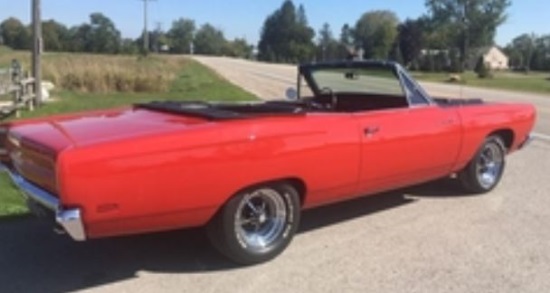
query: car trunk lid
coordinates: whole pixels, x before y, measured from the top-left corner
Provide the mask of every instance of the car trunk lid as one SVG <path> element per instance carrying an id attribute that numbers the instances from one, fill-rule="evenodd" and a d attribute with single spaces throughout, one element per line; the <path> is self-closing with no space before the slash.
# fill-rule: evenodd
<path id="1" fill-rule="evenodd" d="M 23 137 L 46 145 L 54 150 L 59 151 L 70 146 L 82 147 L 99 143 L 130 139 L 144 136 L 171 132 L 183 130 L 199 124 L 207 123 L 207 120 L 179 115 L 174 115 L 141 109 L 126 109 L 117 111 L 99 112 L 79 115 L 71 117 L 54 118 L 42 121 L 42 123 L 33 123 L 14 127 L 12 131 Z"/>

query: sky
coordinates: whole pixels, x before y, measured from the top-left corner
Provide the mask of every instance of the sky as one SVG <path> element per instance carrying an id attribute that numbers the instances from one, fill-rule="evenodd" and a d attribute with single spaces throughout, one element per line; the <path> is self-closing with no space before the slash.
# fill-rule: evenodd
<path id="1" fill-rule="evenodd" d="M 159 25 L 165 30 L 169 29 L 173 20 L 183 17 L 194 19 L 199 26 L 207 22 L 222 30 L 228 39 L 245 37 L 251 43 L 257 43 L 263 23 L 266 17 L 281 6 L 283 0 L 152 0 L 149 4 L 149 21 L 151 30 Z M 91 1 L 75 0 L 42 0 L 42 16 L 44 20 L 53 19 L 70 26 L 88 22 L 89 15 L 94 12 L 101 12 L 113 20 L 124 37 L 137 38 L 143 30 L 143 2 L 139 0 L 95 0 Z M 395 12 L 401 20 L 408 18 L 415 18 L 427 12 L 424 0 L 293 0 L 296 5 L 301 4 L 305 6 L 310 25 L 318 31 L 325 22 L 330 24 L 335 36 L 339 36 L 341 28 L 346 22 L 353 26 L 363 13 L 372 10 L 390 10 Z M 508 21 L 498 29 L 496 43 L 502 46 L 506 45 L 515 37 L 523 33 L 550 34 L 549 0 L 512 0 L 512 5 L 508 10 Z M 31 0 L 0 0 L 0 21 L 12 16 L 20 19 L 25 23 L 30 23 L 30 14 Z"/>

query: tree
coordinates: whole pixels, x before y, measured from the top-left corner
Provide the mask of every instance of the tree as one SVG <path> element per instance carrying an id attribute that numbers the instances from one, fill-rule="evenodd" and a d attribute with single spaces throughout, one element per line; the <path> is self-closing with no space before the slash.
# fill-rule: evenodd
<path id="1" fill-rule="evenodd" d="M 479 57 L 474 70 L 477 73 L 478 77 L 483 79 L 486 78 L 491 78 L 492 76 L 490 69 L 485 62 L 484 58 L 482 57 L 483 56 Z"/>
<path id="2" fill-rule="evenodd" d="M 425 38 L 422 27 L 418 20 L 412 20 L 408 19 L 402 23 L 398 27 L 398 50 L 401 55 L 403 62 L 405 66 L 409 67 L 413 61 L 417 60 L 420 56 L 422 49 L 425 49 Z"/>
<path id="3" fill-rule="evenodd" d="M 531 67 L 533 70 L 546 71 L 550 71 L 550 35 L 543 35 L 545 36 L 538 37 L 535 41 L 535 48 L 533 56 L 531 59 Z"/>
<path id="4" fill-rule="evenodd" d="M 325 23 L 319 32 L 319 36 L 317 50 L 317 55 L 319 60 L 332 60 L 339 59 L 341 54 L 339 54 L 340 48 L 339 44 L 333 36 L 333 34 L 329 24 Z"/>
<path id="5" fill-rule="evenodd" d="M 534 53 L 535 49 L 536 36 L 532 34 L 522 34 L 512 40 L 512 44 L 511 45 L 514 51 L 518 52 L 520 57 L 518 61 L 520 61 L 515 65 L 519 68 L 522 68 L 528 71 L 531 66 L 531 60 Z"/>
<path id="6" fill-rule="evenodd" d="M 239 38 L 237 38 L 234 40 L 226 43 L 226 45 L 223 54 L 228 56 L 249 59 L 247 58 L 252 58 L 253 52 L 253 46 L 249 44 L 248 43 L 245 39 Z"/>
<path id="7" fill-rule="evenodd" d="M 81 24 L 83 25 L 73 27 L 69 30 L 70 40 L 66 45 L 67 51 L 76 52 L 93 52 L 93 44 L 92 29 L 91 25 L 87 24 Z"/>
<path id="8" fill-rule="evenodd" d="M 159 52 L 161 51 L 163 47 L 169 46 L 169 40 L 167 35 L 159 26 L 157 29 L 152 32 L 151 32 L 149 40 L 150 39 L 151 40 L 150 45 L 150 51 Z"/>
<path id="9" fill-rule="evenodd" d="M 167 34 L 158 27 L 156 30 L 148 32 L 149 45 L 148 52 L 157 52 L 157 53 L 161 51 L 163 47 L 169 46 L 170 42 Z M 144 33 L 142 33 L 139 38 L 135 40 L 136 45 L 140 48 L 141 53 L 144 53 Z"/>
<path id="10" fill-rule="evenodd" d="M 18 19 L 13 17 L 7 19 L 0 24 L 0 33 L 3 40 L 4 45 L 12 48 L 17 50 L 28 49 L 31 47 L 31 34 L 29 29 Z"/>
<path id="11" fill-rule="evenodd" d="M 339 40 L 342 45 L 349 48 L 353 47 L 354 40 L 353 39 L 353 33 L 352 28 L 348 25 L 350 24 L 344 24 L 341 30 L 340 38 Z"/>
<path id="12" fill-rule="evenodd" d="M 297 10 L 292 1 L 285 0 L 280 8 L 266 18 L 261 33 L 260 41 L 258 45 L 260 60 L 280 62 L 296 62 L 309 60 L 313 57 L 315 50 L 313 39 L 315 35 L 315 31 L 307 25 L 307 20 L 305 16 L 305 7 Z"/>
<path id="13" fill-rule="evenodd" d="M 305 8 L 302 4 L 300 4 L 297 11 L 297 20 L 298 24 L 305 27 L 308 26 L 308 21 L 306 13 Z"/>
<path id="14" fill-rule="evenodd" d="M 100 13 L 92 13 L 90 16 L 90 23 L 86 23 L 71 28 L 68 33 L 69 37 L 64 47 L 70 51 L 77 52 L 106 53 L 119 53 L 121 44 L 121 33 L 116 28 L 112 20 Z"/>
<path id="15" fill-rule="evenodd" d="M 44 50 L 49 51 L 61 51 L 68 50 L 68 42 L 71 37 L 68 28 L 64 25 L 53 20 L 49 20 L 42 23 L 42 31 L 44 46 Z"/>
<path id="16" fill-rule="evenodd" d="M 216 28 L 210 24 L 204 24 L 196 33 L 194 41 L 196 53 L 200 54 L 209 55 L 221 55 L 225 47 L 227 42 L 222 31 Z"/>
<path id="17" fill-rule="evenodd" d="M 504 51 L 509 57 L 509 64 L 512 68 L 527 71 L 531 70 L 546 71 L 550 71 L 550 35 L 539 36 L 532 34 L 523 34 L 513 39 L 511 43 L 507 45 Z"/>
<path id="18" fill-rule="evenodd" d="M 339 53 L 338 58 L 341 59 L 347 59 L 352 58 L 353 55 L 354 57 L 355 51 L 354 39 L 353 37 L 354 33 L 352 28 L 347 23 L 342 26 L 339 39 Z"/>
<path id="19" fill-rule="evenodd" d="M 470 47 L 477 48 L 493 44 L 497 28 L 506 21 L 506 10 L 511 4 L 510 0 L 426 0 L 426 5 L 431 15 L 431 20 L 435 26 L 446 32 L 447 42 L 460 49 L 460 55 L 461 63 L 465 66 L 468 59 Z"/>
<path id="20" fill-rule="evenodd" d="M 125 54 L 133 55 L 139 53 L 141 47 L 138 47 L 138 43 L 134 40 L 129 38 L 125 38 L 121 40 L 121 42 L 120 53 Z"/>
<path id="21" fill-rule="evenodd" d="M 172 28 L 168 31 L 167 36 L 169 44 L 171 47 L 170 52 L 179 54 L 191 53 L 191 47 L 193 40 L 196 28 L 194 20 L 181 18 L 172 23 Z"/>
<path id="22" fill-rule="evenodd" d="M 357 46 L 363 49 L 366 58 L 370 58 L 387 59 L 391 49 L 397 36 L 397 26 L 399 21 L 394 12 L 383 10 L 378 10 L 365 13 L 361 17 L 356 23 L 354 31 L 354 38 Z"/>
<path id="23" fill-rule="evenodd" d="M 118 53 L 120 49 L 121 39 L 121 33 L 117 29 L 112 20 L 107 17 L 101 13 L 92 13 L 90 16 L 91 34 L 92 42 L 91 46 L 92 52 L 103 53 Z"/>
<path id="24" fill-rule="evenodd" d="M 399 43 L 396 41 L 392 47 L 389 54 L 389 59 L 393 61 L 403 65 L 404 63 L 404 59 L 400 48 L 399 47 Z"/>

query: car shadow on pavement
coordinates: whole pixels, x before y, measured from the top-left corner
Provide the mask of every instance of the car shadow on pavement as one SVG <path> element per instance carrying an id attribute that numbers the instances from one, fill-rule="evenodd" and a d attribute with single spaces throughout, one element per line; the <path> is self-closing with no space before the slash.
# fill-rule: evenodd
<path id="1" fill-rule="evenodd" d="M 460 181 L 456 179 L 452 178 L 442 178 L 442 179 L 419 185 L 403 189 L 402 192 L 409 194 L 409 195 L 422 198 L 423 197 L 443 198 L 448 197 L 465 197 L 476 196 L 476 194 L 467 193 L 461 185 Z"/>
<path id="2" fill-rule="evenodd" d="M 141 274 L 149 272 L 192 273 L 238 269 L 239 267 L 219 256 L 209 244 L 203 229 L 196 229 L 127 237 L 104 239 L 80 243 L 74 242 L 65 235 L 57 235 L 53 233 L 50 225 L 33 217 L 22 217 L 8 220 L 0 220 L 0 276 L 1 292 L 65 292 L 91 288 L 112 283 L 138 278 Z M 409 193 L 402 190 L 358 199 L 310 210 L 303 212 L 300 234 L 329 225 L 373 214 L 415 202 L 408 195 Z M 429 196 L 435 196 L 428 187 L 424 192 Z"/>

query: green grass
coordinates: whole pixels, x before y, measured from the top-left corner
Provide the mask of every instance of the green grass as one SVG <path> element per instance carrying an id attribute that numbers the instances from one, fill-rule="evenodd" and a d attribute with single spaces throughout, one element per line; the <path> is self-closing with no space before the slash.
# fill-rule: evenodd
<path id="1" fill-rule="evenodd" d="M 474 72 L 467 72 L 463 74 L 457 74 L 461 77 L 462 82 L 456 84 L 462 84 L 468 86 L 481 87 L 486 88 L 537 93 L 550 94 L 550 73 L 532 72 L 528 74 L 509 72 L 494 72 L 494 78 L 479 79 Z M 417 79 L 421 81 L 425 81 L 445 83 L 449 83 L 448 81 L 450 76 L 456 74 L 443 73 L 412 72 L 412 75 Z"/>
<path id="2" fill-rule="evenodd" d="M 154 100 L 202 100 L 225 101 L 235 101 L 256 100 L 255 96 L 231 84 L 207 68 L 191 60 L 186 60 L 179 71 L 168 92 L 152 93 L 110 93 L 106 94 L 88 93 L 80 93 L 65 91 L 54 93 L 54 97 L 58 97 L 58 101 L 47 104 L 33 112 L 22 111 L 22 118 L 47 116 L 57 114 L 116 107 Z M 27 212 L 22 199 L 5 174 L 0 174 L 0 218 L 23 214 Z"/>
<path id="3" fill-rule="evenodd" d="M 10 180 L 6 174 L 0 174 L 0 217 L 21 215 L 27 213 L 27 209 L 23 199 L 18 192 L 12 185 Z"/>

